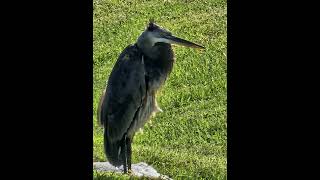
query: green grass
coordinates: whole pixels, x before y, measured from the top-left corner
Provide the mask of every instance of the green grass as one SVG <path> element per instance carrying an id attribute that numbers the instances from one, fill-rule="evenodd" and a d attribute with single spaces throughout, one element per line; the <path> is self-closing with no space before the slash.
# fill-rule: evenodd
<path id="1" fill-rule="evenodd" d="M 157 114 L 144 128 L 143 133 L 138 133 L 135 137 L 133 145 L 133 163 L 145 162 L 153 166 L 159 173 L 167 175 L 174 179 L 226 179 L 227 165 L 227 140 L 226 103 L 227 99 L 226 84 L 227 59 L 226 55 L 227 37 L 227 9 L 226 0 L 213 0 L 209 1 L 193 0 L 178 1 L 172 0 L 137 1 L 101 0 L 94 0 L 94 15 L 93 19 L 94 25 L 94 49 L 93 54 L 94 58 L 94 112 L 93 116 L 94 120 L 94 161 L 106 161 L 103 151 L 103 129 L 97 125 L 96 118 L 97 105 L 109 75 L 118 56 L 127 45 L 133 44 L 144 29 L 150 18 L 154 18 L 157 23 L 170 31 L 177 36 L 205 46 L 206 50 L 202 51 L 178 46 L 174 46 L 176 61 L 172 72 L 166 83 L 159 93 L 157 98 L 160 106 L 164 112 Z M 129 176 L 110 173 L 99 173 L 94 171 L 94 179 L 129 179 Z"/>

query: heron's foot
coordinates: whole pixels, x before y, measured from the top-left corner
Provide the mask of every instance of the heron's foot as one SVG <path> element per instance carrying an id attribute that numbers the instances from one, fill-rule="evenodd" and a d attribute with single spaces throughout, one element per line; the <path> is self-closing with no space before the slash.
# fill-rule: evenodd
<path id="1" fill-rule="evenodd" d="M 129 175 L 129 176 L 133 175 L 133 171 L 130 169 L 126 170 L 128 171 L 123 171 L 123 174 Z"/>

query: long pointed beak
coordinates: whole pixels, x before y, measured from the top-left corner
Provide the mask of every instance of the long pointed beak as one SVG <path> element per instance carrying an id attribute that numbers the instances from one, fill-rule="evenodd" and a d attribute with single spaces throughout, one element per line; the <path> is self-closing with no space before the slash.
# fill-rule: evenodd
<path id="1" fill-rule="evenodd" d="M 204 49 L 206 48 L 202 46 L 186 40 L 176 37 L 172 35 L 168 35 L 164 37 L 165 39 L 169 40 L 169 43 L 174 44 L 176 44 L 188 47 L 195 48 Z"/>

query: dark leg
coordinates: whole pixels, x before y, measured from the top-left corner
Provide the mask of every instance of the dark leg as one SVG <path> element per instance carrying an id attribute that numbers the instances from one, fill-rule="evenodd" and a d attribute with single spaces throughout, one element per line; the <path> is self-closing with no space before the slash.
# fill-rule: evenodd
<path id="1" fill-rule="evenodd" d="M 127 147 L 126 142 L 127 138 L 126 134 L 125 134 L 123 139 L 121 148 L 122 154 L 123 164 L 123 168 L 125 175 L 128 171 L 127 170 L 128 167 L 127 162 Z"/>
<path id="2" fill-rule="evenodd" d="M 126 143 L 127 149 L 128 159 L 127 164 L 128 162 L 128 170 L 131 171 L 131 157 L 132 153 L 131 140 L 130 138 L 127 138 Z"/>

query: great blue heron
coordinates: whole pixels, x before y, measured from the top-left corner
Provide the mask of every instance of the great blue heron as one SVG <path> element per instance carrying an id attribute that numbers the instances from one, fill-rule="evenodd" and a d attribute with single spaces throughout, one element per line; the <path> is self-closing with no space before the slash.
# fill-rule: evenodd
<path id="1" fill-rule="evenodd" d="M 141 34 L 136 43 L 125 48 L 119 57 L 112 71 L 108 81 L 107 86 L 99 102 L 98 117 L 99 122 L 104 128 L 104 145 L 106 157 L 111 164 L 118 167 L 123 165 L 124 174 L 131 170 L 131 157 L 132 153 L 131 144 L 135 134 L 150 118 L 152 114 L 162 110 L 158 107 L 156 99 L 156 92 L 164 83 L 172 70 L 174 59 L 174 55 L 171 44 L 177 44 L 194 48 L 204 48 L 204 47 L 180 38 L 174 36 L 168 31 L 155 24 L 153 21 L 150 21 L 145 31 Z"/>

